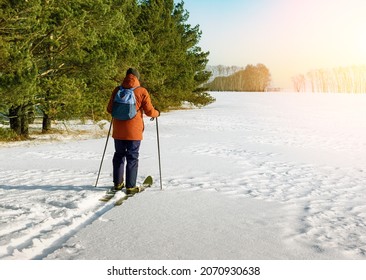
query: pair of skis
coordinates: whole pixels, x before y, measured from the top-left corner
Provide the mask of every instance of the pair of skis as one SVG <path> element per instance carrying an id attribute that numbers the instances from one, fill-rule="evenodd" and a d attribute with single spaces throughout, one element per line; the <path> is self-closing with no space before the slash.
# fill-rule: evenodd
<path id="1" fill-rule="evenodd" d="M 145 190 L 146 188 L 151 187 L 152 183 L 153 185 L 153 180 L 151 176 L 147 176 L 149 177 L 146 177 L 141 186 L 134 188 L 134 192 L 130 193 L 125 193 L 125 195 L 114 202 L 114 206 L 120 206 L 124 201 L 133 196 L 137 193 L 139 193 Z M 110 200 L 115 196 L 116 192 L 114 191 L 108 190 L 106 194 L 101 198 L 99 200 L 104 202 L 108 202 Z"/>

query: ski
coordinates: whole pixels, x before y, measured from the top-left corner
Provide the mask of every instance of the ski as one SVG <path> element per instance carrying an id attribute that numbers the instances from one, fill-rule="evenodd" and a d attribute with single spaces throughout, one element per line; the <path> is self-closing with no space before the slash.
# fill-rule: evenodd
<path id="1" fill-rule="evenodd" d="M 130 191 L 126 190 L 126 195 L 116 201 L 115 200 L 114 206 L 119 206 L 125 201 L 129 198 L 134 196 L 134 195 L 143 191 L 147 188 L 151 187 L 151 186 L 153 183 L 153 179 L 151 176 L 147 176 L 149 177 L 146 177 L 141 186 L 140 186 L 133 188 L 134 189 Z"/>
<path id="2" fill-rule="evenodd" d="M 117 192 L 122 190 L 124 188 L 122 187 L 121 189 L 116 191 L 115 189 L 114 191 L 114 188 L 109 189 L 104 196 L 99 199 L 99 201 L 106 202 L 107 202 L 113 198 L 116 194 Z"/>
<path id="3" fill-rule="evenodd" d="M 98 200 L 100 201 L 105 202 L 107 202 L 112 199 L 115 195 L 115 193 L 113 193 L 107 194 L 109 193 L 106 194 L 102 197 Z"/>

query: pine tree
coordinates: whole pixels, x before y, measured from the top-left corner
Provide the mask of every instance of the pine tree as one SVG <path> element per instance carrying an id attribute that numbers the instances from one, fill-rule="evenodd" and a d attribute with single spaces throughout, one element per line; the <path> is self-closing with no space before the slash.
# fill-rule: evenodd
<path id="1" fill-rule="evenodd" d="M 201 36 L 201 32 L 198 25 L 193 27 L 185 22 L 189 19 L 189 13 L 184 8 L 184 2 L 176 4 L 173 14 L 173 17 L 177 31 L 176 40 L 177 51 L 179 54 L 179 58 L 176 63 L 176 75 L 171 82 L 177 81 L 178 82 L 176 86 L 182 93 L 183 100 L 199 106 L 203 106 L 214 101 L 214 99 L 206 93 L 207 89 L 202 87 L 203 84 L 207 82 L 211 75 L 211 72 L 205 70 L 207 65 L 209 52 L 203 52 L 201 48 L 198 45 Z"/>
<path id="2" fill-rule="evenodd" d="M 121 83 L 127 68 L 138 65 L 139 61 L 146 49 L 133 34 L 131 25 L 136 19 L 139 13 L 139 9 L 135 0 L 114 0 L 108 2 L 108 6 L 100 7 L 91 7 L 93 10 L 93 15 L 87 28 L 92 30 L 95 41 L 87 44 L 84 48 L 88 56 L 81 62 L 83 74 L 82 75 L 87 87 L 85 93 L 85 97 L 87 101 L 84 108 L 84 116 L 91 118 L 99 118 L 106 117 L 106 100 L 108 100 L 113 89 L 117 85 Z"/>
<path id="3" fill-rule="evenodd" d="M 80 53 L 82 26 L 86 14 L 81 7 L 80 1 L 69 1 L 41 0 L 42 7 L 42 11 L 39 19 L 42 32 L 35 38 L 32 50 L 32 55 L 37 65 L 38 70 L 38 91 L 36 96 L 37 106 L 43 113 L 43 119 L 42 132 L 48 132 L 51 128 L 51 120 L 56 119 L 64 119 L 75 114 L 75 112 L 80 105 L 83 86 L 83 81 L 78 78 L 79 74 L 77 64 Z"/>
<path id="4" fill-rule="evenodd" d="M 38 31 L 39 27 L 37 17 L 40 12 L 40 2 L 35 0 L 25 1 L 3 1 L 0 2 L 0 63 L 0 96 L 2 104 L 8 109 L 10 120 L 10 126 L 19 136 L 27 138 L 29 134 L 28 124 L 29 122 L 29 116 L 32 112 L 32 107 L 37 86 L 37 68 L 32 57 L 31 52 L 34 36 Z"/>
<path id="5" fill-rule="evenodd" d="M 87 1 L 81 0 L 71 1 L 56 1 L 46 0 L 43 7 L 42 20 L 46 27 L 43 36 L 39 38 L 39 42 L 34 52 L 43 71 L 39 76 L 40 80 L 40 104 L 44 113 L 43 130 L 47 131 L 50 127 L 50 119 L 57 119 L 83 118 L 87 117 L 96 118 L 103 116 L 105 109 L 105 100 L 109 94 L 115 78 L 118 74 L 120 60 L 127 62 L 129 55 L 137 46 L 126 18 L 136 5 L 133 0 L 127 1 L 118 0 L 110 1 Z"/>
<path id="6" fill-rule="evenodd" d="M 200 36 L 199 26 L 193 28 L 189 25 L 185 23 L 188 18 L 188 14 L 183 7 L 183 2 L 175 5 L 173 0 L 146 0 L 140 2 L 141 12 L 135 26 L 135 36 L 138 37 L 142 44 L 148 46 L 148 50 L 140 63 L 143 79 L 147 82 L 147 86 L 152 96 L 153 101 L 162 109 L 176 106 L 180 106 L 183 101 L 188 101 L 198 105 L 204 105 L 214 100 L 211 97 L 202 93 L 202 89 L 198 88 L 209 79 L 209 72 L 203 72 L 208 61 L 207 57 L 209 53 L 205 53 L 197 46 Z"/>

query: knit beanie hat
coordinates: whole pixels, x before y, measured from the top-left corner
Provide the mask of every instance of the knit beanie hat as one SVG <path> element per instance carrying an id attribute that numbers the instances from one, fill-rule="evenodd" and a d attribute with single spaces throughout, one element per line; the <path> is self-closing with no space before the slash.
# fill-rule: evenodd
<path id="1" fill-rule="evenodd" d="M 126 77 L 128 74 L 132 74 L 137 77 L 138 81 L 140 79 L 140 75 L 137 69 L 133 68 L 129 68 L 126 73 Z"/>

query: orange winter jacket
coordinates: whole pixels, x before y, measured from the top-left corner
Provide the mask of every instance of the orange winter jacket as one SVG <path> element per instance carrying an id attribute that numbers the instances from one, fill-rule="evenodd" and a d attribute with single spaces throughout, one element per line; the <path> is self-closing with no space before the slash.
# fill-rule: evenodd
<path id="1" fill-rule="evenodd" d="M 112 138 L 119 140 L 142 140 L 143 138 L 144 123 L 143 120 L 143 113 L 150 117 L 159 117 L 159 112 L 153 106 L 151 102 L 150 96 L 147 90 L 142 87 L 138 87 L 140 84 L 139 80 L 132 74 L 128 74 L 125 78 L 122 83 L 122 87 L 127 88 L 133 88 L 137 87 L 134 91 L 136 102 L 136 106 L 137 114 L 133 119 L 129 120 L 121 120 L 113 119 L 113 129 Z M 108 104 L 107 110 L 110 114 L 112 113 L 113 101 L 120 87 L 116 87 L 113 91 Z"/>

